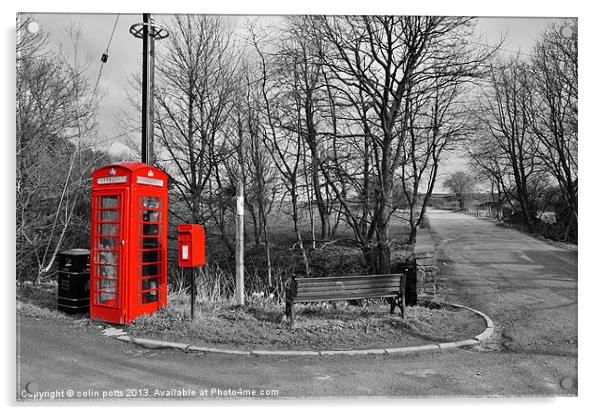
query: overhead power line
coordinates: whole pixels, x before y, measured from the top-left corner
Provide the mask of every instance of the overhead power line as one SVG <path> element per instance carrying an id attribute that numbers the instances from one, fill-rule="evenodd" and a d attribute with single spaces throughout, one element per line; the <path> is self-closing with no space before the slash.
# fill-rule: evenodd
<path id="1" fill-rule="evenodd" d="M 126 136 L 131 133 L 138 132 L 140 129 L 140 127 L 136 127 L 115 135 L 93 143 L 94 146 L 103 144 Z M 182 110 L 176 111 L 172 113 L 171 117 L 179 115 L 188 110 L 183 109 Z M 155 122 L 160 122 L 170 117 L 169 115 L 165 115 L 165 116 L 155 120 Z"/>
<path id="2" fill-rule="evenodd" d="M 527 56 L 534 57 L 532 54 L 518 51 L 504 48 L 491 45 L 484 43 L 479 42 L 472 40 L 465 40 L 470 43 L 471 43 L 490 48 L 491 49 L 501 50 L 510 53 L 514 54 L 518 54 Z"/>
<path id="3" fill-rule="evenodd" d="M 108 56 L 109 49 L 111 44 L 116 30 L 117 24 L 119 20 L 120 14 L 117 14 L 105 51 L 101 57 L 101 62 L 98 75 L 96 81 L 93 91 L 92 96 L 93 100 L 96 96 L 100 80 L 101 79 L 104 65 L 108 60 Z"/>

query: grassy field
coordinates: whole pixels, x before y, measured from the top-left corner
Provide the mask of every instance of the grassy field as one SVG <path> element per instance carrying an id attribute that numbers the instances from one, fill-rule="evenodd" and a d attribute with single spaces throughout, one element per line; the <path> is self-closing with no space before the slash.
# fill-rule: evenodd
<path id="1" fill-rule="evenodd" d="M 352 229 L 341 218 L 335 237 L 328 241 L 316 240 L 315 248 L 312 248 L 309 213 L 304 209 L 299 221 L 312 277 L 351 275 L 363 275 L 368 273 L 368 265 L 360 248 L 354 241 Z M 286 214 L 283 210 L 270 214 L 268 223 L 272 278 L 278 297 L 281 298 L 283 283 L 294 274 L 300 276 L 305 275 L 305 268 L 290 215 Z M 197 284 L 202 301 L 218 301 L 231 297 L 234 289 L 234 260 L 215 231 L 208 227 L 207 252 L 207 265 L 201 269 L 197 277 Z M 247 214 L 245 226 L 246 232 L 245 261 L 245 288 L 247 293 L 260 292 L 268 292 L 269 288 L 267 281 L 267 261 L 264 243 L 256 245 L 253 236 L 252 223 Z M 392 263 L 405 262 L 411 257 L 412 252 L 406 241 L 409 231 L 407 224 L 402 219 L 400 213 L 391 217 L 390 228 Z M 170 281 L 174 290 L 179 291 L 188 287 L 188 283 L 177 265 L 177 260 L 174 256 L 171 260 Z M 319 238 L 319 218 L 316 210 L 314 214 L 316 237 Z"/>

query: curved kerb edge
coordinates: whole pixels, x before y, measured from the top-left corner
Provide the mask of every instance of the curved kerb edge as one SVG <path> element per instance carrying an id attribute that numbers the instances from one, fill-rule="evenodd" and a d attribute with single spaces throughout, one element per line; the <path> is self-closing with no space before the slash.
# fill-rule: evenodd
<path id="1" fill-rule="evenodd" d="M 457 304 L 446 304 L 449 306 L 468 310 L 478 315 L 485 320 L 487 326 L 485 330 L 473 338 L 460 341 L 429 344 L 429 345 L 400 347 L 348 350 L 334 350 L 320 351 L 298 350 L 255 350 L 249 351 L 190 345 L 189 344 L 133 337 L 129 335 L 122 335 L 115 337 L 119 340 L 129 342 L 150 349 L 157 349 L 166 348 L 207 353 L 216 353 L 230 355 L 249 356 L 253 355 L 258 356 L 312 356 L 355 355 L 375 355 L 396 354 L 415 353 L 426 351 L 449 349 L 476 345 L 487 340 L 493 335 L 494 329 L 494 324 L 490 317 L 483 313 L 475 309 L 465 306 Z"/>

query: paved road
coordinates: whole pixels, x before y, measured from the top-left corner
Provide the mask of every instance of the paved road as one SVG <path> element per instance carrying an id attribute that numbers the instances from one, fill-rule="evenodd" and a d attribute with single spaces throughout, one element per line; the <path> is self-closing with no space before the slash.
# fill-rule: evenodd
<path id="1" fill-rule="evenodd" d="M 440 278 L 450 299 L 481 309 L 493 318 L 498 327 L 494 340 L 488 344 L 473 348 L 406 356 L 289 358 L 230 357 L 161 350 L 147 350 L 101 336 L 99 326 L 71 321 L 21 319 L 18 341 L 18 397 L 29 399 L 23 391 L 27 382 L 34 382 L 32 389 L 55 394 L 59 399 L 71 389 L 75 395 L 99 398 L 126 395 L 146 395 L 160 399 L 161 395 L 194 391 L 197 397 L 217 397 L 219 392 L 255 390 L 284 398 L 296 397 L 502 395 L 575 395 L 577 387 L 561 388 L 560 381 L 565 378 L 577 380 L 576 288 L 577 284 L 576 252 L 556 247 L 493 223 L 450 212 L 432 211 L 429 215 L 440 258 L 444 263 Z"/>
<path id="2" fill-rule="evenodd" d="M 429 210 L 429 217 L 441 269 L 442 285 L 449 287 L 447 295 L 451 299 L 474 307 L 488 314 L 497 325 L 494 341 L 486 347 L 492 350 L 498 348 L 503 355 L 515 357 L 539 386 L 566 376 L 576 383 L 577 377 L 577 249 L 561 244 L 552 244 L 506 227 L 495 221 L 479 219 L 464 214 L 438 210 Z"/>

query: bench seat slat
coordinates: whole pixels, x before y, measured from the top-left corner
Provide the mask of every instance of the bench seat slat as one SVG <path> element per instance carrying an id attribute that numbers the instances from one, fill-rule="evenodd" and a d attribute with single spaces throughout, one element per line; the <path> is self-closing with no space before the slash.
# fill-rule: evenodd
<path id="1" fill-rule="evenodd" d="M 357 280 L 359 281 L 364 280 L 368 280 L 378 278 L 395 278 L 399 279 L 403 274 L 376 274 L 378 275 L 356 276 L 351 276 L 329 277 L 302 278 L 296 278 L 297 283 L 317 282 L 336 281 L 340 281 Z"/>
<path id="2" fill-rule="evenodd" d="M 295 297 L 295 301 L 298 298 L 309 298 L 325 296 L 334 296 L 341 297 L 363 295 L 396 295 L 400 292 L 399 289 L 389 288 L 385 288 L 383 289 L 373 289 L 351 290 L 329 290 L 310 292 L 306 292 L 300 293 Z"/>
<path id="3" fill-rule="evenodd" d="M 365 293 L 360 293 L 356 295 L 346 295 L 342 296 L 332 295 L 315 296 L 307 297 L 295 297 L 294 303 L 314 302 L 329 301 L 339 301 L 352 300 L 372 298 L 388 298 L 397 297 L 399 293 L 388 293 L 390 294 L 380 293 L 371 294 Z"/>

